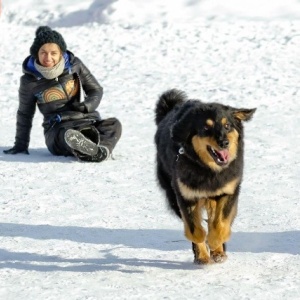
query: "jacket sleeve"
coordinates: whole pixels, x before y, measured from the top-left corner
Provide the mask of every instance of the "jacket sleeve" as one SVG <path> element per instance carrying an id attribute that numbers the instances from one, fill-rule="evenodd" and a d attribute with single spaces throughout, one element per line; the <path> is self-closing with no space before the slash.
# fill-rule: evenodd
<path id="1" fill-rule="evenodd" d="M 86 66 L 77 58 L 79 61 L 80 68 L 79 72 L 79 76 L 81 81 L 84 92 L 86 96 L 83 103 L 85 104 L 86 109 L 88 113 L 93 112 L 94 112 L 99 105 L 102 98 L 103 93 L 103 89 L 102 87 Z"/>
<path id="2" fill-rule="evenodd" d="M 36 104 L 34 96 L 32 93 L 32 89 L 30 88 L 30 84 L 24 75 L 20 79 L 19 96 L 19 106 L 17 111 L 16 132 L 15 141 L 15 145 L 22 148 L 27 149 L 29 145 L 31 128 L 32 128 L 32 123 L 36 108 Z"/>

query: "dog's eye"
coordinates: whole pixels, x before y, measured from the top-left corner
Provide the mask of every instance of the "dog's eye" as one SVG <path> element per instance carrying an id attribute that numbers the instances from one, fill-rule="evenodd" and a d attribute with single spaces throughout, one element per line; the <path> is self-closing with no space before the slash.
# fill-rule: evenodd
<path id="1" fill-rule="evenodd" d="M 224 126 L 224 127 L 226 130 L 230 130 L 231 127 L 229 123 L 226 123 Z"/>
<path id="2" fill-rule="evenodd" d="M 203 131 L 208 131 L 210 128 L 210 126 L 205 125 L 203 129 L 205 130 Z"/>

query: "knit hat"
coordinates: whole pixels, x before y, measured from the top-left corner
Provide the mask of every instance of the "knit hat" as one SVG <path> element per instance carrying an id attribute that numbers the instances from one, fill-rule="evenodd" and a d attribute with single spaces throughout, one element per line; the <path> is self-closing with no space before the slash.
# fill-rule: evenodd
<path id="1" fill-rule="evenodd" d="M 67 46 L 61 34 L 56 31 L 52 30 L 50 27 L 46 26 L 39 26 L 36 31 L 36 35 L 32 45 L 30 48 L 30 53 L 33 57 L 37 58 L 39 49 L 45 44 L 48 43 L 53 43 L 57 44 L 60 48 L 63 53 L 67 50 Z"/>

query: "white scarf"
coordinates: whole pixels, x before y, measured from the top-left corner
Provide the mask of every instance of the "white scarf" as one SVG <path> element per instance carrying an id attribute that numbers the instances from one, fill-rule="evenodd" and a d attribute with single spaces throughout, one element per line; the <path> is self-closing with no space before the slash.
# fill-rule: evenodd
<path id="1" fill-rule="evenodd" d="M 57 77 L 63 73 L 65 65 L 65 60 L 63 56 L 62 57 L 61 59 L 55 66 L 51 67 L 45 67 L 37 63 L 36 59 L 34 62 L 34 64 L 35 68 L 41 73 L 44 78 L 49 79 L 53 79 Z"/>

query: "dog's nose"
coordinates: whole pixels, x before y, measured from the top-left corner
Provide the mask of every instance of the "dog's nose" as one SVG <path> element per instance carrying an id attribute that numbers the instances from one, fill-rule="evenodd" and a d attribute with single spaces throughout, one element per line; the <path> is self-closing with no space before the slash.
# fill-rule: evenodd
<path id="1" fill-rule="evenodd" d="M 219 146 L 224 149 L 228 147 L 229 145 L 229 141 L 226 139 L 222 140 L 219 140 L 218 143 Z"/>

